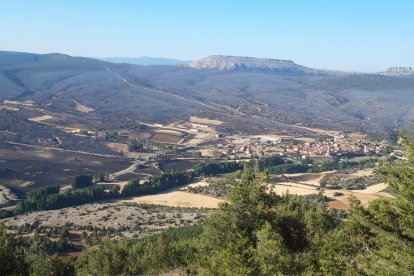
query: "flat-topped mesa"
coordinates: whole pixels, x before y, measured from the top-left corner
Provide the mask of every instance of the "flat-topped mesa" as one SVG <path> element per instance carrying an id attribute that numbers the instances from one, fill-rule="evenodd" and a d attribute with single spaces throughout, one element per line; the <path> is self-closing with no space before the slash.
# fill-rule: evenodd
<path id="1" fill-rule="evenodd" d="M 385 72 L 386 74 L 393 75 L 414 75 L 414 67 L 400 67 L 394 66 L 396 67 L 389 67 Z"/>
<path id="2" fill-rule="evenodd" d="M 288 60 L 272 59 L 262 58 L 246 57 L 232 56 L 216 55 L 212 55 L 193 62 L 187 65 L 192 68 L 217 69 L 271 69 L 285 69 L 292 68 L 290 69 L 306 68 L 296 64 L 292 61 Z"/>
<path id="3" fill-rule="evenodd" d="M 299 65 L 290 60 L 274 59 L 236 56 L 218 55 L 213 55 L 194 61 L 187 65 L 189 68 L 204 69 L 235 70 L 246 71 L 275 73 L 283 75 L 302 76 L 329 75 L 341 75 L 348 74 L 345 72 L 316 69 Z"/>

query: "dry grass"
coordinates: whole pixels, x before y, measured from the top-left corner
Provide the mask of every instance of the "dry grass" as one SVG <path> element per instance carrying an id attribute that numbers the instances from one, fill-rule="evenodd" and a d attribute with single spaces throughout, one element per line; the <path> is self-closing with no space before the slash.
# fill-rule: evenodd
<path id="1" fill-rule="evenodd" d="M 358 177 L 369 176 L 373 174 L 374 173 L 374 169 L 370 168 L 369 169 L 365 169 L 359 170 L 355 172 L 348 175 L 349 176 L 354 177 Z"/>
<path id="2" fill-rule="evenodd" d="M 305 195 L 316 194 L 320 191 L 315 188 L 305 185 L 298 184 L 290 182 L 280 182 L 282 183 L 278 183 L 272 187 L 272 189 L 276 194 L 281 195 L 288 193 L 290 194 L 297 195 Z"/>
<path id="3" fill-rule="evenodd" d="M 2 105 L 4 106 L 0 106 L 0 110 L 17 111 L 21 110 L 20 109 L 16 107 L 6 106 Z"/>
<path id="4" fill-rule="evenodd" d="M 361 190 L 354 190 L 354 192 L 366 194 L 374 194 L 378 193 L 382 191 L 388 187 L 388 184 L 383 183 L 379 183 L 377 184 L 371 185 L 366 188 L 367 189 Z"/>
<path id="5" fill-rule="evenodd" d="M 330 198 L 338 200 L 346 204 L 349 204 L 348 199 L 348 197 L 352 195 L 356 197 L 357 199 L 361 201 L 362 205 L 366 206 L 373 200 L 381 197 L 386 198 L 392 198 L 394 197 L 390 194 L 382 192 L 370 194 L 366 193 L 361 193 L 361 191 L 360 190 L 356 191 L 340 190 L 327 190 L 323 193 Z M 335 192 L 339 192 L 343 193 L 343 195 L 334 197 L 333 195 Z"/>
<path id="6" fill-rule="evenodd" d="M 200 187 L 209 186 L 210 184 L 209 179 L 203 179 L 199 181 L 191 184 L 187 185 L 187 187 L 192 187 L 192 188 L 196 187 Z"/>
<path id="7" fill-rule="evenodd" d="M 55 118 L 54 117 L 50 115 L 41 115 L 43 116 L 39 116 L 27 119 L 30 121 L 37 122 L 42 122 L 48 120 Z"/>
<path id="8" fill-rule="evenodd" d="M 32 106 L 34 105 L 34 101 L 30 100 L 24 101 L 20 101 L 8 100 L 4 100 L 3 103 L 6 104 L 16 105 L 27 106 Z"/>
<path id="9" fill-rule="evenodd" d="M 175 144 L 179 142 L 181 140 L 182 136 L 178 136 L 170 134 L 160 133 L 155 133 L 151 139 L 159 142 Z"/>
<path id="10" fill-rule="evenodd" d="M 326 171 L 328 172 L 314 173 L 305 173 L 287 174 L 283 175 L 288 178 L 290 181 L 298 183 L 302 183 L 315 186 L 318 187 L 320 186 L 320 181 L 326 174 L 330 174 L 336 172 L 334 171 Z"/>
<path id="11" fill-rule="evenodd" d="M 350 205 L 344 202 L 339 200 L 333 199 L 327 203 L 327 206 L 330 208 L 334 208 L 340 210 L 348 210 L 350 209 Z"/>
<path id="12" fill-rule="evenodd" d="M 82 104 L 77 101 L 74 101 L 75 105 L 75 110 L 83 113 L 89 113 L 95 111 L 94 109 L 86 106 Z"/>
<path id="13" fill-rule="evenodd" d="M 218 126 L 223 124 L 224 122 L 217 120 L 215 120 L 204 118 L 194 116 L 190 116 L 190 117 L 189 121 L 193 123 L 204 124 Z"/>
<path id="14" fill-rule="evenodd" d="M 178 207 L 213 208 L 217 208 L 221 202 L 224 202 L 224 200 L 219 199 L 208 196 L 196 194 L 180 191 L 172 191 L 159 194 L 136 197 L 130 198 L 132 199 L 122 200 L 122 202 L 130 202 L 150 204 L 169 206 L 174 207 Z"/>

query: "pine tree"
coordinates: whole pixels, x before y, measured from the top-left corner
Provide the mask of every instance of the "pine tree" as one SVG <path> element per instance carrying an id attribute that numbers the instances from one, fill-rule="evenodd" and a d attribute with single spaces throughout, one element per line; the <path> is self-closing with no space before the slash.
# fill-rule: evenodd
<path id="1" fill-rule="evenodd" d="M 406 143 L 408 155 L 408 161 L 403 164 L 391 166 L 383 166 L 380 170 L 395 195 L 395 199 L 377 199 L 371 202 L 367 208 L 363 208 L 360 201 L 355 198 L 350 199 L 352 209 L 350 217 L 343 228 L 332 237 L 332 241 L 326 244 L 322 252 L 320 261 L 323 272 L 335 274 L 341 272 L 370 275 L 414 275 L 414 144 Z"/>

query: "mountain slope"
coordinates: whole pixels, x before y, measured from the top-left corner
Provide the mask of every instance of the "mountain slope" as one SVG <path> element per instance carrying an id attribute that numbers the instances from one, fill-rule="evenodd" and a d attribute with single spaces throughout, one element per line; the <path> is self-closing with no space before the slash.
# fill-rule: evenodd
<path id="1" fill-rule="evenodd" d="M 414 78 L 368 74 L 348 74 L 308 68 L 289 61 L 271 60 L 232 57 L 213 61 L 209 58 L 198 61 L 187 66 L 141 66 L 126 64 L 115 64 L 92 59 L 72 57 L 58 54 L 44 55 L 0 52 L 0 99 L 33 100 L 38 103 L 53 107 L 55 111 L 67 111 L 74 100 L 81 102 L 109 120 L 119 117 L 150 121 L 169 122 L 177 120 L 187 120 L 192 115 L 203 116 L 238 123 L 231 125 L 251 129 L 264 128 L 287 129 L 289 124 L 301 124 L 347 130 L 358 130 L 386 132 L 394 128 L 413 128 L 414 116 Z"/>

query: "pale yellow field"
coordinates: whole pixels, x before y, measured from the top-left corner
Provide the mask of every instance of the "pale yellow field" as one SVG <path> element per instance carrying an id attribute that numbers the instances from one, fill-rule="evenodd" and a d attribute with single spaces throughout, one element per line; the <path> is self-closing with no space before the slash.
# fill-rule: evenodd
<path id="1" fill-rule="evenodd" d="M 3 103 L 6 104 L 18 105 L 27 106 L 33 106 L 34 104 L 35 103 L 31 100 L 21 101 L 8 100 L 4 100 Z"/>
<path id="2" fill-rule="evenodd" d="M 121 152 L 125 155 L 124 156 L 132 157 L 136 157 L 137 155 L 137 153 L 131 153 L 128 149 L 128 145 L 126 144 L 120 143 L 110 142 L 105 144 L 107 147 L 116 152 Z"/>
<path id="3" fill-rule="evenodd" d="M 326 190 L 324 194 L 329 197 L 340 201 L 346 203 L 344 204 L 349 204 L 348 201 L 348 197 L 351 195 L 355 196 L 355 197 L 361 201 L 362 205 L 366 206 L 371 201 L 379 197 L 377 195 L 367 194 L 358 193 L 350 191 L 344 190 L 340 190 L 341 194 L 342 192 L 344 194 L 340 196 L 333 196 L 334 192 L 337 192 L 334 190 Z"/>
<path id="4" fill-rule="evenodd" d="M 201 149 L 200 151 L 202 156 L 210 157 L 214 157 L 215 156 L 219 153 L 222 152 L 216 149 Z"/>
<path id="5" fill-rule="evenodd" d="M 379 183 L 377 184 L 371 185 L 366 188 L 367 189 L 361 190 L 354 190 L 354 192 L 366 194 L 375 194 L 380 192 L 388 187 L 388 184 L 383 183 Z"/>
<path id="6" fill-rule="evenodd" d="M 16 111 L 19 111 L 20 109 L 15 107 L 7 106 L 0 106 L 0 110 Z"/>
<path id="7" fill-rule="evenodd" d="M 320 181 L 326 174 L 330 174 L 336 172 L 334 171 L 326 171 L 328 172 L 314 173 L 305 173 L 287 174 L 283 175 L 293 182 L 302 183 L 319 187 L 320 185 Z"/>
<path id="8" fill-rule="evenodd" d="M 188 185 L 185 187 L 192 187 L 192 188 L 196 187 L 200 187 L 209 186 L 210 185 L 209 180 L 210 179 L 203 179 L 199 181 Z"/>
<path id="9" fill-rule="evenodd" d="M 180 191 L 172 191 L 164 193 L 160 194 L 135 197 L 130 199 L 122 200 L 122 202 L 132 202 L 150 204 L 162 205 L 167 206 L 178 207 L 213 208 L 217 208 L 220 203 L 225 201 L 223 200 L 207 196 L 196 194 Z"/>
<path id="10" fill-rule="evenodd" d="M 95 111 L 94 109 L 86 106 L 76 101 L 73 102 L 77 105 L 75 105 L 75 109 L 80 112 L 87 113 L 89 113 Z"/>
<path id="11" fill-rule="evenodd" d="M 356 191 L 340 190 L 340 192 L 344 194 L 341 196 L 333 196 L 333 194 L 337 191 L 333 190 L 325 190 L 324 194 L 329 197 L 343 202 L 348 205 L 348 198 L 351 194 L 352 195 L 354 196 L 361 201 L 362 205 L 366 206 L 370 202 L 373 200 L 381 197 L 386 198 L 395 198 L 390 194 L 385 192 L 381 192 L 369 194 L 367 193 L 363 193 L 360 191 Z"/>
<path id="12" fill-rule="evenodd" d="M 205 118 L 202 118 L 194 116 L 190 116 L 190 117 L 189 121 L 193 123 L 205 124 L 209 125 L 213 125 L 217 126 L 223 124 L 224 122 L 218 120 L 214 120 Z"/>
<path id="13" fill-rule="evenodd" d="M 27 119 L 30 121 L 37 122 L 41 122 L 51 119 L 55 118 L 54 117 L 50 115 L 44 115 L 40 116 Z"/>
<path id="14" fill-rule="evenodd" d="M 157 133 L 168 134 L 176 136 L 180 136 L 180 138 L 183 134 L 181 132 L 173 130 L 163 129 L 159 129 L 161 130 L 156 130 L 153 132 Z"/>
<path id="15" fill-rule="evenodd" d="M 367 169 L 359 170 L 354 173 L 349 174 L 349 176 L 358 177 L 369 176 L 373 174 L 374 170 L 371 168 Z"/>
<path id="16" fill-rule="evenodd" d="M 288 193 L 290 194 L 297 195 L 305 195 L 316 194 L 320 192 L 315 188 L 309 186 L 288 182 L 282 182 L 275 185 L 274 185 L 272 189 L 276 194 L 281 195 Z"/>

